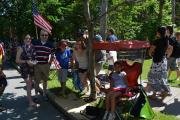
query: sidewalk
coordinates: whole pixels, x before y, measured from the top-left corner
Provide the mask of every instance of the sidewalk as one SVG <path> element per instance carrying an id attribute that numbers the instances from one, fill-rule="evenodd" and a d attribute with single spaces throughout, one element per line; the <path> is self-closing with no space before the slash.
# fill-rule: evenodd
<path id="1" fill-rule="evenodd" d="M 90 105 L 90 104 L 83 101 L 84 100 L 79 98 L 78 100 L 76 97 L 73 93 L 69 94 L 67 99 L 60 97 L 58 97 L 51 92 L 49 90 L 47 93 L 50 100 L 50 101 L 54 103 L 59 110 L 60 108 L 60 112 L 61 111 L 67 116 L 69 116 L 69 119 L 74 120 L 89 120 L 89 119 L 85 117 L 86 116 L 80 114 L 80 111 L 85 109 L 86 106 Z"/>
<path id="2" fill-rule="evenodd" d="M 48 95 L 51 101 L 60 109 L 64 111 L 64 113 L 69 115 L 72 120 L 90 120 L 84 116 L 80 114 L 80 111 L 85 109 L 86 106 L 90 104 L 85 102 L 84 103 L 83 99 L 77 98 L 72 92 L 68 97 L 68 99 L 65 99 L 59 96 L 60 97 L 58 97 L 52 93 L 53 92 L 48 91 Z M 179 119 L 180 117 L 180 109 L 179 111 L 180 105 L 180 88 L 177 88 L 171 87 L 172 92 L 172 96 L 168 97 L 164 99 L 164 103 L 166 103 L 166 105 L 164 106 L 156 102 L 152 101 L 150 101 L 151 106 L 152 106 L 155 111 L 160 111 L 164 113 L 177 116 Z"/>

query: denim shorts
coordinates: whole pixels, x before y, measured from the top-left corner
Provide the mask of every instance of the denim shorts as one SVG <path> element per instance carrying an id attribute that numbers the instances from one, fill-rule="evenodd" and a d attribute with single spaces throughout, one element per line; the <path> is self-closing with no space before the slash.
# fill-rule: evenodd
<path id="1" fill-rule="evenodd" d="M 4 87 L 4 89 L 7 85 L 7 81 L 5 77 L 0 77 L 0 87 Z"/>
<path id="2" fill-rule="evenodd" d="M 176 58 L 172 57 L 171 56 L 168 60 L 168 69 L 172 70 L 170 71 L 174 71 L 178 70 L 178 67 L 176 62 Z"/>
<path id="3" fill-rule="evenodd" d="M 61 82 L 66 82 L 67 80 L 68 69 L 59 69 L 58 72 L 58 80 Z"/>

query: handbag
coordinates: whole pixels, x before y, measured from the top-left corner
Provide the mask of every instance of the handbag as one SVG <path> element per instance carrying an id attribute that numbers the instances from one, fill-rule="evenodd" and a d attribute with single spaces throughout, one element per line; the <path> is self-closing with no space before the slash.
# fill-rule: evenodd
<path id="1" fill-rule="evenodd" d="M 137 101 L 133 107 L 130 111 L 130 114 L 134 116 L 135 117 L 139 117 L 147 119 L 153 119 L 155 115 L 153 110 L 150 105 L 149 101 L 146 94 L 144 90 L 141 90 L 140 95 L 141 96 L 139 96 Z"/>
<path id="2" fill-rule="evenodd" d="M 100 109 L 98 107 L 90 106 L 86 106 L 85 111 L 86 115 L 94 116 L 98 116 L 100 113 Z"/>

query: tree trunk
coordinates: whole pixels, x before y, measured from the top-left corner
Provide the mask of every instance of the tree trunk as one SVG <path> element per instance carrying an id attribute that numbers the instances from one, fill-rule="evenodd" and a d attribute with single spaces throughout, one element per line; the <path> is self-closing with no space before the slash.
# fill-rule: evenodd
<path id="1" fill-rule="evenodd" d="M 160 25 L 162 23 L 163 11 L 164 6 L 165 2 L 165 0 L 159 0 L 159 11 L 158 20 Z"/>
<path id="2" fill-rule="evenodd" d="M 88 58 L 89 62 L 88 60 L 89 66 L 89 81 L 90 79 L 91 92 L 90 97 L 92 98 L 96 98 L 96 94 L 95 83 L 95 73 L 94 68 L 95 64 L 94 66 L 95 62 L 94 64 L 95 58 L 94 51 L 92 47 L 92 45 L 94 36 L 93 32 L 94 34 L 94 26 L 92 21 L 91 18 L 89 7 L 89 0 L 84 0 L 84 12 L 88 27 L 89 38 L 88 41 L 88 56 L 89 54 Z"/>
<path id="3" fill-rule="evenodd" d="M 108 0 L 102 0 L 101 3 L 101 10 L 100 17 L 101 15 L 100 20 L 100 33 L 102 36 L 103 40 L 105 40 L 106 36 L 107 22 L 107 14 L 108 4 Z"/>
<path id="4" fill-rule="evenodd" d="M 177 1 L 173 0 L 171 1 L 172 7 L 172 23 L 175 24 L 175 2 Z"/>

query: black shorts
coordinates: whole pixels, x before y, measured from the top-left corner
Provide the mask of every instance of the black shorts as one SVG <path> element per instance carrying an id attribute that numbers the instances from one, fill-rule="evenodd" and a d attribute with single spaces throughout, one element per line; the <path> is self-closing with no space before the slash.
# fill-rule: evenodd
<path id="1" fill-rule="evenodd" d="M 7 85 L 7 81 L 5 77 L 3 77 L 1 78 L 0 76 L 0 87 L 4 87 L 4 89 Z"/>
<path id="2" fill-rule="evenodd" d="M 88 69 L 83 69 L 79 68 L 78 71 L 80 73 L 84 73 L 88 71 Z"/>
<path id="3" fill-rule="evenodd" d="M 29 76 L 27 75 L 34 76 L 34 67 L 28 66 L 27 64 L 24 64 L 20 65 L 20 72 L 23 79 L 25 79 Z"/>

